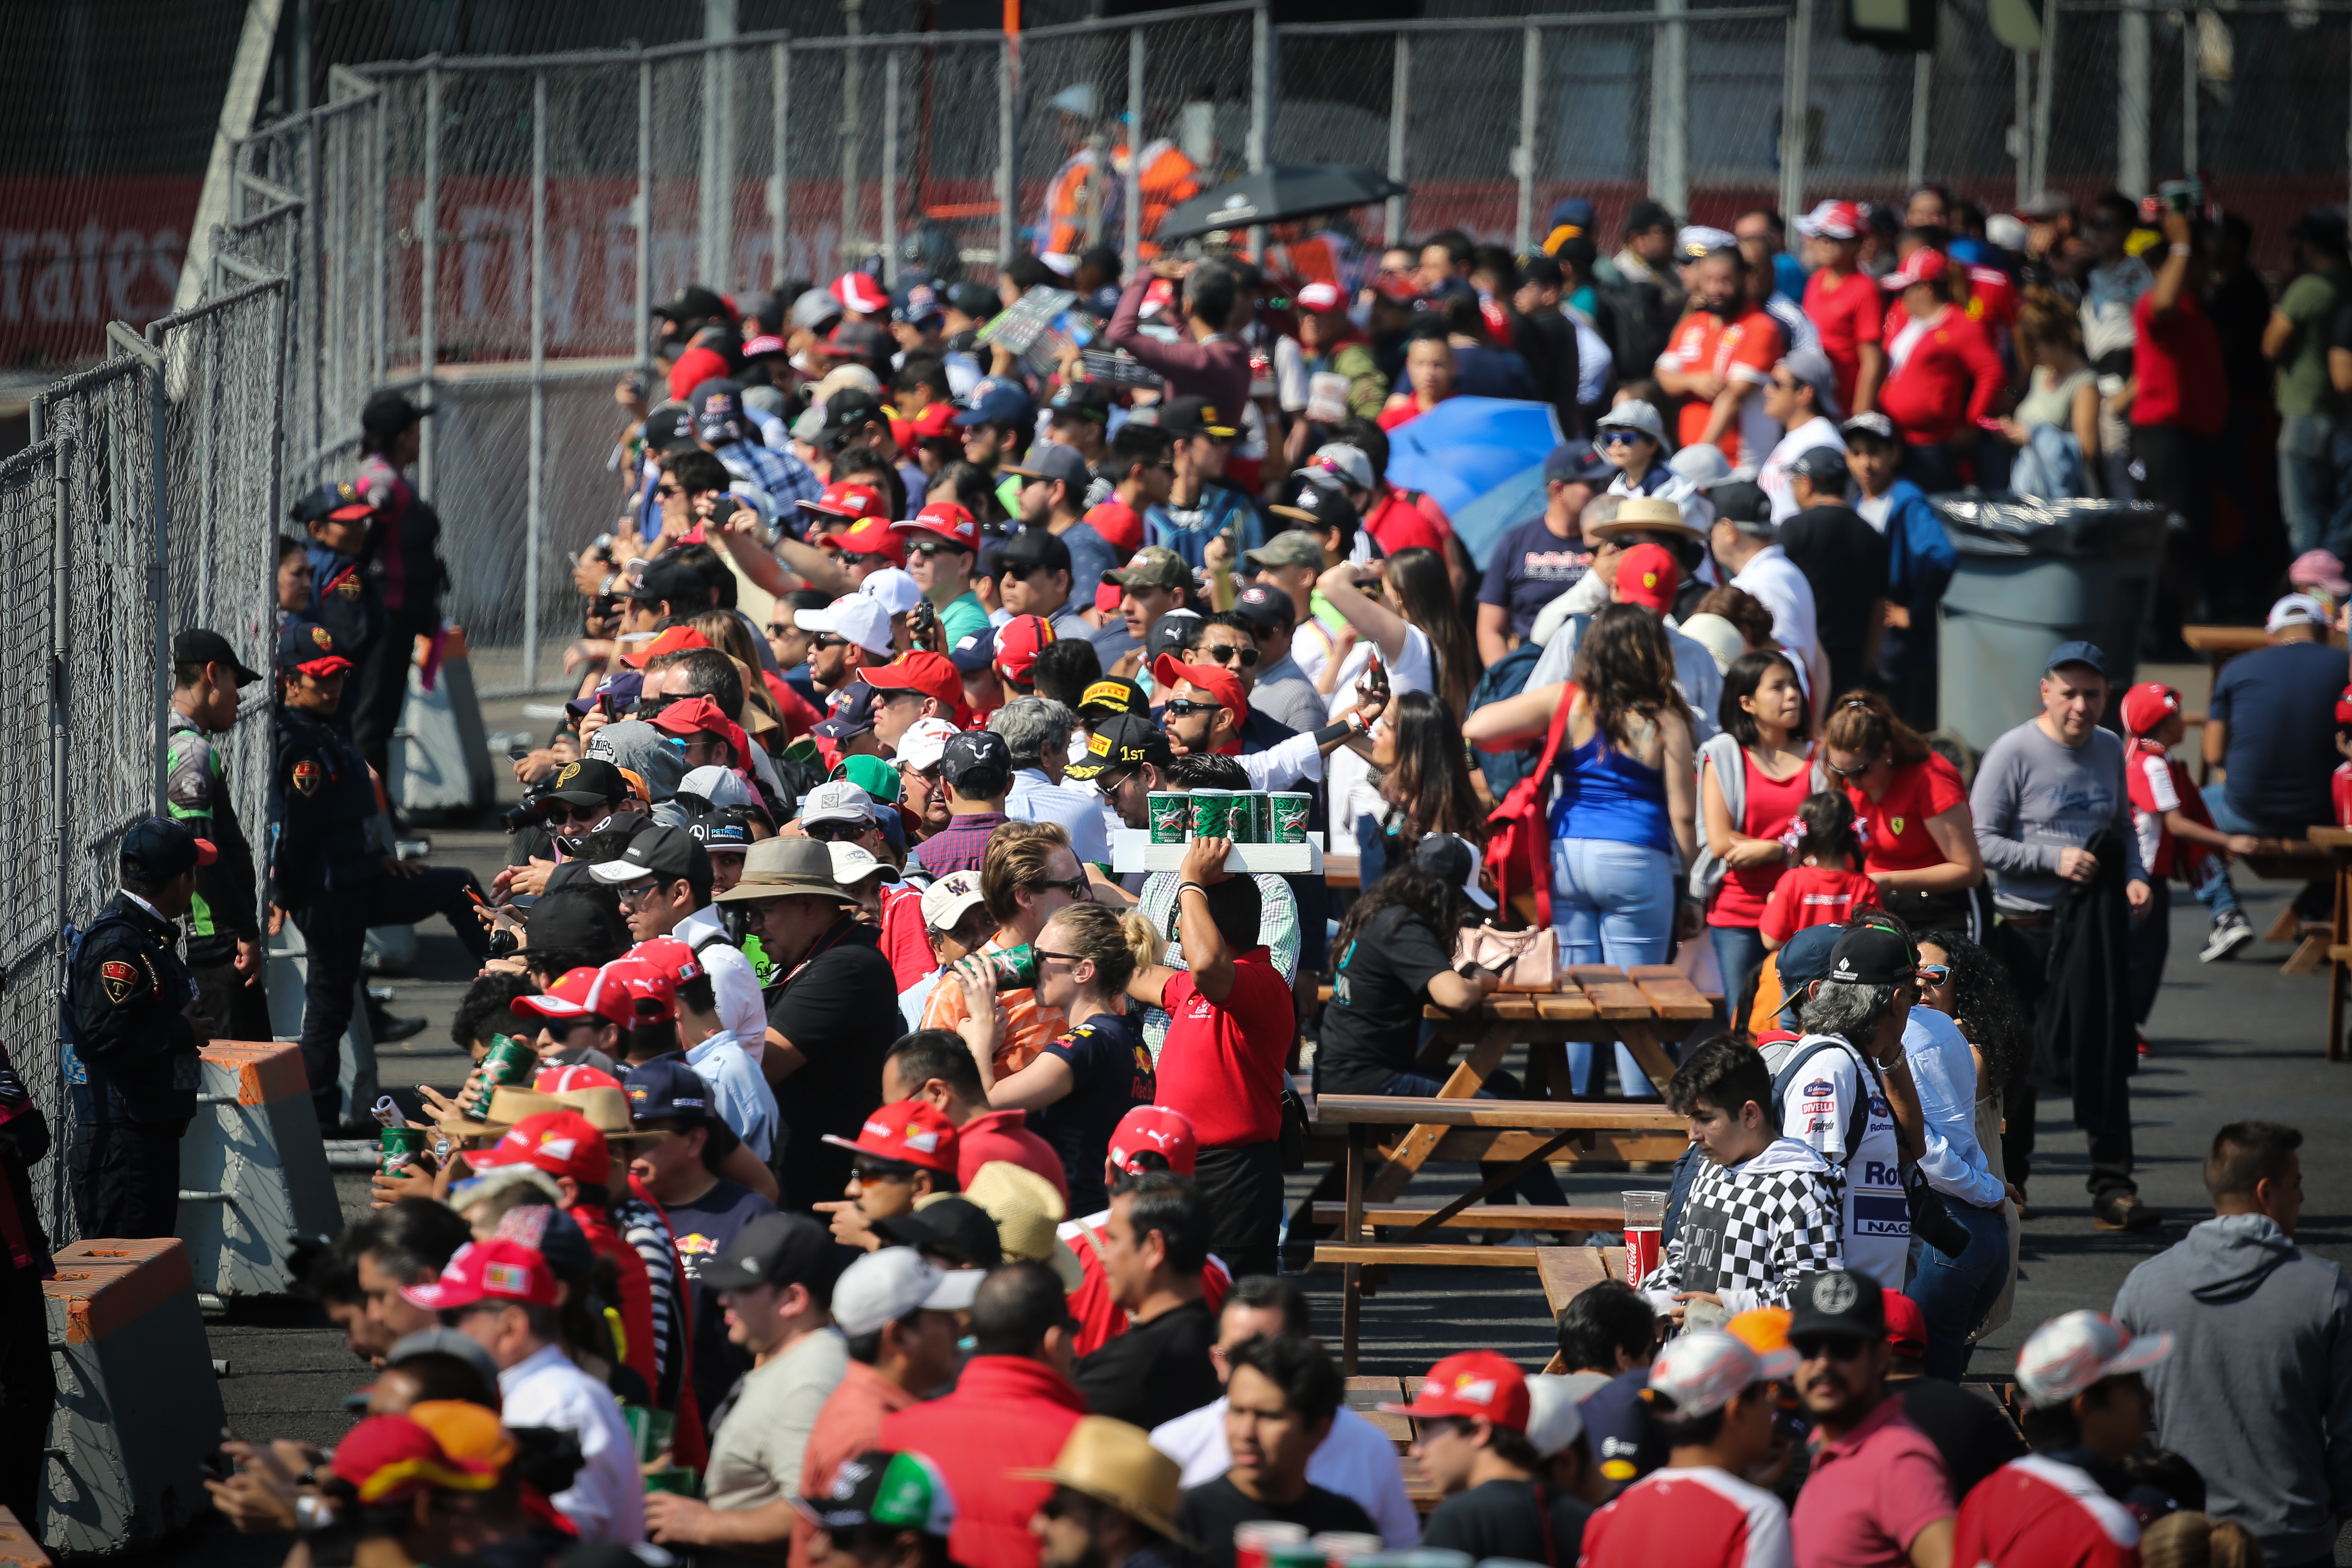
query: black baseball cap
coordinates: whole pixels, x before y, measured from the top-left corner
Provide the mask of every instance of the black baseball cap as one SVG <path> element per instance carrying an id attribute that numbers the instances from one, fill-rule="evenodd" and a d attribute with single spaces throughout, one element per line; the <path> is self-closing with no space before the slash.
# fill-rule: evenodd
<path id="1" fill-rule="evenodd" d="M 1001 1236 L 995 1222 L 982 1207 L 961 1196 L 948 1194 L 908 1213 L 873 1222 L 873 1229 L 892 1245 L 908 1246 L 944 1254 L 962 1267 L 994 1268 L 1003 1262 Z"/>
<path id="2" fill-rule="evenodd" d="M 627 942 L 627 933 L 610 900 L 610 895 L 583 889 L 544 892 L 530 909 L 526 921 L 530 942 L 529 952 L 616 951 Z"/>
<path id="3" fill-rule="evenodd" d="M 132 826 L 122 837 L 118 850 L 122 873 L 150 885 L 169 881 L 197 866 L 214 864 L 218 855 L 211 842 L 198 837 L 180 823 L 152 816 Z"/>
<path id="4" fill-rule="evenodd" d="M 591 871 L 597 881 L 614 885 L 630 884 L 650 876 L 664 883 L 710 879 L 709 857 L 702 843 L 687 827 L 660 825 L 637 832 L 620 857 L 595 864 Z"/>
<path id="5" fill-rule="evenodd" d="M 172 648 L 172 658 L 174 665 L 222 663 L 232 668 L 235 684 L 240 688 L 260 679 L 261 676 L 242 664 L 226 640 L 220 634 L 205 628 L 186 628 L 176 635 Z"/>
<path id="6" fill-rule="evenodd" d="M 1814 1335 L 1868 1342 L 1885 1339 L 1886 1332 L 1884 1290 L 1878 1281 L 1866 1274 L 1843 1268 L 1797 1278 L 1790 1286 L 1789 1300 L 1792 1314 L 1787 1331 L 1790 1341 Z"/>
<path id="7" fill-rule="evenodd" d="M 1158 427 L 1171 437 L 1180 438 L 1204 435 L 1222 439 L 1236 438 L 1240 433 L 1238 426 L 1228 422 L 1225 413 L 1207 399 L 1196 396 L 1180 396 L 1168 399 L 1160 406 Z"/>
<path id="8" fill-rule="evenodd" d="M 977 773 L 990 772 L 1009 782 L 1013 768 L 1008 744 L 1002 735 L 989 730 L 961 731 L 946 740 L 941 753 L 941 778 L 952 787 Z"/>
<path id="9" fill-rule="evenodd" d="M 960 638 L 950 650 L 950 658 L 960 672 L 971 675 L 986 669 L 993 663 L 995 647 L 995 627 L 984 626 Z"/>
<path id="10" fill-rule="evenodd" d="M 1792 934 L 1778 952 L 1776 964 L 1785 1001 L 1780 1017 L 1794 1027 L 1798 1012 L 1812 983 L 1826 977 L 1836 944 L 1844 933 L 1844 925 L 1824 924 L 1803 929 Z"/>
<path id="11" fill-rule="evenodd" d="M 630 1103 L 632 1120 L 635 1124 L 662 1120 L 721 1126 L 712 1109 L 710 1087 L 680 1058 L 658 1058 L 625 1070 L 622 1085 Z"/>
<path id="12" fill-rule="evenodd" d="M 1089 381 L 1064 382 L 1046 405 L 1053 416 L 1089 418 L 1097 422 L 1107 422 L 1113 401 L 1111 391 L 1100 383 Z"/>
<path id="13" fill-rule="evenodd" d="M 815 1298 L 827 1300 L 836 1269 L 834 1260 L 836 1249 L 829 1233 L 803 1214 L 769 1213 L 751 1220 L 720 1253 L 701 1262 L 696 1275 L 697 1284 L 715 1291 L 745 1289 L 766 1284 L 781 1287 L 797 1283 L 806 1286 Z"/>
<path id="14" fill-rule="evenodd" d="M 834 710 L 832 716 L 812 726 L 812 732 L 827 739 L 843 740 L 870 731 L 875 724 L 876 689 L 860 680 L 848 687 L 842 701 Z"/>
<path id="15" fill-rule="evenodd" d="M 1289 594 L 1264 584 L 1253 584 L 1243 588 L 1235 597 L 1234 609 L 1255 626 L 1269 630 L 1288 628 L 1296 623 L 1296 608 Z"/>
<path id="16" fill-rule="evenodd" d="M 387 439 L 411 427 L 435 411 L 430 407 L 420 407 L 401 393 L 390 390 L 381 390 L 371 395 L 364 403 L 361 416 L 362 432 L 381 439 Z"/>
<path id="17" fill-rule="evenodd" d="M 1629 212 L 1624 231 L 1629 235 L 1662 226 L 1671 229 L 1677 226 L 1671 212 L 1654 200 L 1645 199 L 1636 203 Z"/>
<path id="18" fill-rule="evenodd" d="M 1538 252 L 1520 258 L 1517 266 L 1518 282 L 1521 286 L 1557 287 L 1564 283 L 1564 275 L 1558 261 L 1550 254 Z"/>
<path id="19" fill-rule="evenodd" d="M 1198 630 L 1203 619 L 1197 612 L 1181 608 L 1166 612 L 1152 627 L 1146 639 L 1147 667 L 1157 662 L 1161 655 L 1177 653 L 1180 644 Z"/>
<path id="20" fill-rule="evenodd" d="M 1890 925 L 1859 918 L 1848 925 L 1831 952 L 1829 964 L 1822 978 L 1831 983 L 1872 985 L 1898 985 L 1911 983 L 1917 974 L 1916 954 L 1904 934 Z"/>
<path id="21" fill-rule="evenodd" d="M 947 302 L 950 308 L 973 320 L 983 321 L 994 316 L 1000 309 L 999 298 L 989 289 L 982 284 L 967 282 L 956 285 L 947 291 Z"/>
<path id="22" fill-rule="evenodd" d="M 565 764 L 556 776 L 553 786 L 541 800 L 559 800 L 567 804 L 583 806 L 618 801 L 630 794 L 629 786 L 616 764 L 601 758 L 586 758 Z"/>
<path id="23" fill-rule="evenodd" d="M 1836 480 L 1842 487 L 1849 473 L 1843 451 L 1837 447 L 1821 446 L 1807 449 L 1788 465 L 1786 471 L 1792 475 L 1801 475 L 1814 480 Z"/>
<path id="24" fill-rule="evenodd" d="M 288 621 L 279 635 L 277 662 L 279 670 L 297 670 L 318 678 L 355 668 L 354 661 L 340 650 L 332 635 L 324 626 L 299 619 Z"/>
<path id="25" fill-rule="evenodd" d="M 1120 712 L 1097 722 L 1082 758 L 1066 765 L 1067 776 L 1082 780 L 1095 779 L 1113 768 L 1135 766 L 1147 762 L 1164 770 L 1172 763 L 1172 752 L 1165 734 L 1147 718 Z"/>
<path id="26" fill-rule="evenodd" d="M 997 553 L 997 575 L 1010 568 L 1041 568 L 1049 573 L 1072 571 L 1072 556 L 1067 544 L 1046 528 L 1029 526 L 1007 542 Z"/>
<path id="27" fill-rule="evenodd" d="M 729 312 L 723 300 L 714 291 L 704 286 L 695 285 L 683 288 L 668 300 L 651 308 L 651 315 L 677 321 L 683 321 L 727 316 Z"/>
<path id="28" fill-rule="evenodd" d="M 1760 522 L 1770 519 L 1771 499 L 1757 485 L 1741 479 L 1717 484 L 1708 493 L 1717 517 L 1736 522 L 1742 521 Z"/>
<path id="29" fill-rule="evenodd" d="M 750 813 L 740 806 L 730 806 L 690 819 L 687 830 L 704 845 L 706 852 L 747 852 L 752 842 Z"/>
<path id="30" fill-rule="evenodd" d="M 2104 679 L 2112 679 L 2104 653 L 2096 645 L 2085 640 L 2074 640 L 2058 645 L 2052 652 L 2045 663 L 2044 674 L 2069 664 L 2082 664 L 2093 669 Z"/>
<path id="31" fill-rule="evenodd" d="M 830 444 L 848 432 L 885 419 L 881 404 L 875 395 L 856 387 L 846 387 L 832 394 L 825 401 L 824 424 L 817 437 L 817 442 Z"/>
<path id="32" fill-rule="evenodd" d="M 709 583 L 701 572 L 683 560 L 656 558 L 645 566 L 637 581 L 622 591 L 619 596 L 645 602 L 667 602 L 698 610 L 708 593 Z"/>
<path id="33" fill-rule="evenodd" d="M 1590 443 L 1556 447 L 1545 459 L 1543 476 L 1546 482 L 1577 482 L 1604 487 L 1615 478 L 1617 471 L 1601 458 Z"/>
<path id="34" fill-rule="evenodd" d="M 660 403 L 648 411 L 644 423 L 644 436 L 648 448 L 658 453 L 677 453 L 695 448 L 698 445 L 692 409 L 685 402 L 673 400 Z"/>
<path id="35" fill-rule="evenodd" d="M 322 484 L 307 492 L 289 511 L 290 519 L 299 526 L 321 520 L 345 521 L 371 517 L 375 510 L 373 504 L 362 496 L 354 483 L 347 480 Z"/>
<path id="36" fill-rule="evenodd" d="M 1081 719 L 1093 719 L 1114 714 L 1149 715 L 1150 704 L 1139 684 L 1125 678 L 1105 677 L 1085 687 L 1076 712 Z"/>

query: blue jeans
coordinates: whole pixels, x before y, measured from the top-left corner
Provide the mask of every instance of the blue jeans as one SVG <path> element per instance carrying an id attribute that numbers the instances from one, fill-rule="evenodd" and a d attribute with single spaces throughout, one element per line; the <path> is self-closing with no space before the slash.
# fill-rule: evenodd
<path id="1" fill-rule="evenodd" d="M 1564 963 L 1605 963 L 1621 967 L 1665 963 L 1670 958 L 1676 899 L 1675 862 L 1664 850 L 1605 839 L 1566 838 L 1552 843 L 1553 923 L 1559 936 Z M 1656 1090 L 1622 1042 L 1614 1050 L 1620 1086 L 1628 1099 L 1656 1099 Z M 1589 1093 L 1593 1050 L 1589 1043 L 1571 1043 L 1567 1049 L 1575 1093 Z"/>
<path id="2" fill-rule="evenodd" d="M 1981 1209 L 1948 1197 L 1946 1205 L 1952 1217 L 1969 1231 L 1969 1240 L 1959 1258 L 1949 1258 L 1915 1236 L 1909 1247 L 1907 1294 L 1920 1308 L 1926 1321 L 1927 1343 L 1924 1367 L 1926 1375 L 1957 1383 L 1966 1371 L 1971 1353 L 1967 1337 L 1987 1315 L 2005 1287 L 2008 1267 L 2008 1224 L 2002 1208 Z"/>
<path id="3" fill-rule="evenodd" d="M 1750 998 L 1767 955 L 1759 929 L 1752 927 L 1710 925 L 1707 929 L 1721 973 L 1729 1027 L 1737 1033 L 1746 1020 L 1743 1003 Z"/>
<path id="4" fill-rule="evenodd" d="M 2323 545 L 2336 521 L 2339 498 L 2335 424 L 2326 415 L 2282 415 L 2277 446 L 2281 500 L 2292 548 L 2297 553 Z"/>
<path id="5" fill-rule="evenodd" d="M 1522 1173 L 1513 1184 L 1514 1190 L 1532 1205 L 1564 1205 L 1568 1200 L 1549 1164 L 1539 1164 Z M 1415 1072 L 1400 1072 L 1381 1088 L 1380 1093 L 1389 1097 L 1435 1098 L 1444 1085 L 1442 1079 Z M 1475 1091 L 1474 1098 L 1487 1100 L 1525 1099 L 1521 1086 L 1512 1074 L 1497 1071 L 1487 1076 L 1486 1086 Z M 1501 1163 L 1481 1163 L 1482 1178 L 1489 1178 L 1506 1167 Z"/>

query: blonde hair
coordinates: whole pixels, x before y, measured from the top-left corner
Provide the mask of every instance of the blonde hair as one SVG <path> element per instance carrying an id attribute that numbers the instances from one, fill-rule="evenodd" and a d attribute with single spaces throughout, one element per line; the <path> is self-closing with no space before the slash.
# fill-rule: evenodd
<path id="1" fill-rule="evenodd" d="M 1044 879 L 1055 848 L 1070 847 L 1068 833 L 1059 823 L 1012 821 L 994 830 L 989 838 L 982 868 L 982 889 L 984 904 L 1000 925 L 1009 924 L 1019 913 L 1017 892 Z"/>
<path id="2" fill-rule="evenodd" d="M 2232 1521 L 2214 1520 L 2202 1512 L 2184 1511 L 2166 1515 L 2147 1526 L 2141 1535 L 2141 1558 L 2147 1568 L 2264 1568 L 2265 1558 L 2258 1541 L 2242 1526 Z"/>
<path id="3" fill-rule="evenodd" d="M 760 671 L 759 658 L 750 631 L 737 612 L 715 605 L 693 616 L 688 622 L 713 647 L 731 658 L 737 667 L 747 707 L 756 705 L 781 727 L 782 716 Z M 740 712 L 729 716 L 740 724 L 747 715 Z"/>
<path id="4" fill-rule="evenodd" d="M 1078 960 L 1091 960 L 1097 968 L 1093 987 L 1112 997 L 1121 993 L 1133 974 L 1160 962 L 1165 945 L 1150 921 L 1137 909 L 1120 912 L 1102 904 L 1081 902 L 1064 907 L 1046 921 L 1046 929 L 1055 931 L 1055 946 Z"/>

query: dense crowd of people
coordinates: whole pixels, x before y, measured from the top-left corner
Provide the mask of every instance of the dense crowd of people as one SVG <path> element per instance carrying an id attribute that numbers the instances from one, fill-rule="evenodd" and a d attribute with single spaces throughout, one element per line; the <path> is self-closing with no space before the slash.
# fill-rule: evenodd
<path id="1" fill-rule="evenodd" d="M 1900 212 L 1829 201 L 1800 220 L 1801 258 L 1765 209 L 1716 230 L 1640 203 L 1607 257 L 1589 203 L 1562 202 L 1542 248 L 1518 258 L 1449 231 L 1377 256 L 1318 235 L 1336 279 L 1222 255 L 1123 268 L 1108 249 L 1015 258 L 987 283 L 866 269 L 740 301 L 695 286 L 658 308 L 659 374 L 622 384 L 616 521 L 572 565 L 583 609 L 564 722 L 515 761 L 508 863 L 491 880 L 400 858 L 376 781 L 415 646 L 437 629 L 439 518 L 406 479 L 425 409 L 379 394 L 356 476 L 303 498 L 280 552 L 269 816 L 257 847 L 235 818 L 215 742 L 260 675 L 202 627 L 176 641 L 169 812 L 124 837 L 119 897 L 76 938 L 67 999 L 72 1195 L 84 1236 L 170 1236 L 198 1046 L 255 1037 L 262 934 L 295 927 L 308 964 L 300 1050 L 322 1131 L 383 1136 L 374 1211 L 307 1260 L 307 1286 L 376 1373 L 364 1418 L 332 1452 L 241 1442 L 215 1500 L 242 1529 L 301 1531 L 309 1562 L 533 1563 L 649 1542 L 698 1563 L 852 1558 L 864 1568 L 1212 1568 L 1424 1549 L 1535 1563 L 2319 1563 L 2352 1508 L 2352 1286 L 2296 1245 L 2300 1133 L 2263 1121 L 2221 1127 L 2204 1170 L 2216 1214 L 2134 1274 L 2108 1312 L 2066 1312 L 2026 1339 L 2007 1407 L 1958 1382 L 2011 1308 L 2041 1089 L 2064 1085 L 2090 1144 L 2090 1223 L 2143 1232 L 2129 1100 L 2179 878 L 2210 917 L 2209 962 L 2252 941 L 2228 861 L 2351 813 L 2352 689 L 2328 635 L 2350 596 L 2332 521 L 2352 493 L 2305 423 L 2333 418 L 2332 345 L 2352 316 L 2341 216 L 2297 226 L 2298 273 L 2271 316 L 2239 223 L 2121 197 L 1990 216 L 1927 185 Z M 1574 1094 L 1658 1100 L 1688 1123 L 1653 1261 L 1570 1302 L 1546 1373 L 1475 1348 L 1441 1359 L 1404 1405 L 1411 1454 L 1349 1405 L 1286 1264 L 1316 1233 L 1284 1194 L 1313 1094 L 1436 1095 L 1423 1009 L 1470 1012 L 1504 984 L 1478 933 L 1570 963 L 1685 963 L 1724 1004 L 1660 1085 L 1622 1045 L 1570 1047 Z M 2110 678 L 2129 651 L 2070 641 L 2050 650 L 2034 715 L 1976 757 L 1936 730 L 1937 604 L 1956 558 L 1928 496 L 1971 483 L 2032 498 L 2151 498 L 2175 515 L 2153 645 L 2272 587 L 2256 486 L 2224 447 L 2267 439 L 2279 420 L 2277 500 L 2301 556 L 2205 720 L 2210 798 L 2172 754 L 2188 726 L 2177 690 Z M 356 1098 L 343 1059 L 368 928 L 439 915 L 481 963 L 451 1031 L 476 1068 L 404 1110 Z M 1429 494 L 1391 483 L 1391 435 L 1457 396 L 1547 403 L 1559 429 L 1538 512 L 1475 551 Z M 1314 874 L 1231 871 L 1226 832 L 1193 832 L 1173 870 L 1119 849 L 1250 791 L 1300 799 L 1314 838 L 1359 868 L 1352 897 Z M 41 1250 L 21 1174 L 41 1152 L 0 1075 L 0 1215 L 21 1275 Z M 1497 1198 L 1565 1202 L 1541 1163 Z"/>

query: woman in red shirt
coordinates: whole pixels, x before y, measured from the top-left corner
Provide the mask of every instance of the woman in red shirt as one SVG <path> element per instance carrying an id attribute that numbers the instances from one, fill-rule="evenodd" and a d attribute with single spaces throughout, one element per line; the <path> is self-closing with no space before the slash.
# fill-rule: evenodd
<path id="1" fill-rule="evenodd" d="M 1951 931 L 1978 941 L 1989 923 L 1980 904 L 1984 874 L 1966 789 L 1956 769 L 1895 715 L 1885 696 L 1857 689 L 1836 700 L 1823 733 L 1823 758 L 1828 773 L 1843 782 L 1853 808 L 1864 854 L 1863 870 L 1879 886 L 1879 903 L 1908 922 L 1915 934 Z"/>
<path id="2" fill-rule="evenodd" d="M 1405 369 L 1411 391 L 1392 394 L 1377 420 L 1382 430 L 1393 430 L 1455 395 L 1456 367 L 1453 350 L 1444 334 L 1416 337 L 1408 348 Z"/>
<path id="3" fill-rule="evenodd" d="M 1890 314 L 1886 328 L 1887 376 L 1878 394 L 1878 408 L 1892 420 L 1906 443 L 1906 473 L 1927 491 L 1958 489 L 1963 447 L 1973 442 L 1975 423 L 1986 417 L 2006 383 L 2006 371 L 1982 327 L 1952 302 L 1950 275 L 1944 253 L 1923 245 L 1911 252 L 1902 267 L 1881 280 L 1885 289 L 1900 291 L 1901 310 Z"/>
<path id="4" fill-rule="evenodd" d="M 1777 649 L 1743 654 L 1726 673 L 1718 719 L 1723 730 L 1699 749 L 1699 783 L 1706 852 L 1693 878 L 1696 893 L 1714 881 L 1706 919 L 1733 1018 L 1745 1016 L 1739 1005 L 1752 990 L 1766 953 L 1758 927 L 1772 890 L 1790 864 L 1786 837 L 1798 806 L 1822 781 L 1812 756 L 1811 717 L 1792 662 Z"/>
<path id="5" fill-rule="evenodd" d="M 1259 941 L 1259 892 L 1251 877 L 1230 877 L 1223 868 L 1230 840 L 1196 837 L 1181 863 L 1178 893 L 1179 936 L 1190 969 L 1181 973 L 1158 964 L 1139 971 L 1128 981 L 1129 996 L 1169 1013 L 1171 1024 L 1158 1060 L 1155 1104 L 1181 1110 L 1192 1125 L 1199 1145 L 1194 1178 L 1211 1216 L 1209 1247 L 1237 1277 L 1275 1272 L 1284 1194 L 1280 1147 L 1284 1067 L 1297 1031 L 1292 991 Z"/>

